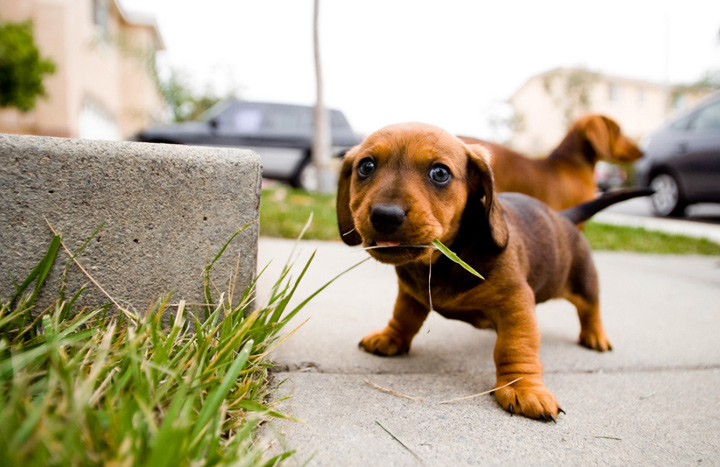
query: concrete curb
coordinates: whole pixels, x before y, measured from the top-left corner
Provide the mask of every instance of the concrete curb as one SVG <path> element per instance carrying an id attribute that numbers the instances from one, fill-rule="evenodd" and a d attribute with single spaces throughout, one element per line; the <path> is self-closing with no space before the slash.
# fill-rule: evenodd
<path id="1" fill-rule="evenodd" d="M 172 291 L 174 298 L 196 303 L 203 303 L 202 270 L 235 232 L 258 218 L 261 181 L 261 160 L 255 153 L 244 150 L 121 142 L 108 142 L 0 134 L 0 240 L 0 297 L 7 301 L 15 290 L 11 281 L 21 282 L 47 251 L 52 234 L 45 219 L 60 233 L 69 249 L 74 252 L 104 223 L 103 227 L 77 259 L 114 299 L 141 313 L 162 294 Z M 239 235 L 213 269 L 213 279 L 220 291 L 227 291 L 230 283 L 242 291 L 256 274 L 258 226 L 256 222 Z M 41 310 L 58 297 L 61 271 L 69 256 L 61 252 L 36 307 Z M 66 297 L 88 282 L 88 278 L 73 266 L 68 271 Z M 98 289 L 90 286 L 79 304 L 96 305 L 109 301 Z M 238 276 L 232 279 L 237 262 Z"/>

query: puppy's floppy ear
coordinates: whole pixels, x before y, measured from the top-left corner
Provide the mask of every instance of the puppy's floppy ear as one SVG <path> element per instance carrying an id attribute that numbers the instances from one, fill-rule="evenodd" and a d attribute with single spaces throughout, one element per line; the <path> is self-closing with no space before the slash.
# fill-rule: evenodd
<path id="1" fill-rule="evenodd" d="M 469 222 L 476 223 L 479 216 L 486 223 L 491 242 L 500 249 L 506 248 L 508 241 L 508 227 L 501 207 L 496 198 L 493 175 L 490 167 L 491 153 L 483 146 L 475 144 L 467 145 L 468 151 L 468 200 L 466 210 L 466 216 L 470 216 Z"/>
<path id="2" fill-rule="evenodd" d="M 362 243 L 362 239 L 355 229 L 353 218 L 349 207 L 350 199 L 350 184 L 352 176 L 353 163 L 359 147 L 355 147 L 346 153 L 343 159 L 339 176 L 336 206 L 338 225 L 341 238 L 346 244 L 353 246 L 358 245 Z"/>
<path id="3" fill-rule="evenodd" d="M 595 160 L 589 162 L 594 164 L 599 160 L 603 160 L 612 161 L 614 152 L 614 145 L 620 134 L 620 129 L 618 124 L 611 119 L 600 115 L 594 115 L 589 117 L 584 128 L 585 136 L 588 141 L 591 145 L 596 155 Z"/>

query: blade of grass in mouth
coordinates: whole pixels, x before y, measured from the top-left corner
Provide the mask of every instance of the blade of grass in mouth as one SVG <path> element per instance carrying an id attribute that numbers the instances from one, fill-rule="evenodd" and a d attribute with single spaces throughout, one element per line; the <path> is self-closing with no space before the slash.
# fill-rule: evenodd
<path id="1" fill-rule="evenodd" d="M 432 242 L 434 247 L 447 257 L 447 258 L 456 263 L 472 274 L 483 280 L 485 278 L 475 270 L 461 259 L 453 252 L 438 240 L 437 239 Z"/>
<path id="2" fill-rule="evenodd" d="M 400 245 L 396 246 L 376 245 L 362 248 L 365 250 L 370 250 L 388 248 L 432 248 L 439 251 L 449 259 L 459 265 L 472 274 L 484 281 L 484 277 L 473 268 L 461 259 L 441 242 L 438 240 L 434 240 L 431 245 Z"/>

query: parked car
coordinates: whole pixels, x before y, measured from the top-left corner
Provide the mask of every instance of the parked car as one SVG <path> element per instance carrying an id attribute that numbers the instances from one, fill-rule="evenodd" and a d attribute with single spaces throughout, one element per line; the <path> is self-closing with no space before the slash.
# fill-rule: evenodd
<path id="1" fill-rule="evenodd" d="M 249 148 L 261 157 L 263 164 L 263 177 L 285 181 L 293 186 L 310 189 L 315 186 L 315 175 L 311 163 L 311 152 L 314 129 L 314 108 L 306 106 L 226 99 L 213 106 L 200 121 L 195 121 L 155 126 L 147 129 L 136 136 L 135 140 L 145 142 Z M 330 110 L 332 154 L 340 157 L 349 149 L 360 142 L 344 115 L 339 110 Z"/>
<path id="2" fill-rule="evenodd" d="M 625 171 L 621 166 L 603 161 L 597 161 L 594 171 L 594 178 L 599 190 L 606 191 L 623 186 L 627 180 L 627 175 Z"/>
<path id="3" fill-rule="evenodd" d="M 704 202 L 720 202 L 720 92 L 716 92 L 697 106 L 680 116 L 667 122 L 647 137 L 640 145 L 645 155 L 635 164 L 637 184 L 643 187 L 652 187 L 656 192 L 651 198 L 655 214 L 659 216 L 682 216 L 687 205 Z"/>

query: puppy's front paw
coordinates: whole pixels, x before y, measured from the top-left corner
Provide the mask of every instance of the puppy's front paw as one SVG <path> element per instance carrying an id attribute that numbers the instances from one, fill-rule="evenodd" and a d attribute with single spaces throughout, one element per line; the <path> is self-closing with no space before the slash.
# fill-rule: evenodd
<path id="1" fill-rule="evenodd" d="M 530 418 L 547 421 L 556 421 L 559 412 L 565 413 L 559 406 L 553 394 L 545 387 L 541 381 L 535 382 L 527 380 L 521 380 L 511 385 L 495 391 L 496 398 L 502 407 L 512 414 L 520 414 Z M 498 387 L 508 383 L 507 382 L 499 381 Z"/>
<path id="2" fill-rule="evenodd" d="M 602 352 L 612 350 L 612 346 L 607 337 L 602 329 L 598 330 L 584 330 L 580 332 L 579 344 L 590 349 Z"/>
<path id="3" fill-rule="evenodd" d="M 387 327 L 385 329 L 372 332 L 364 337 L 359 344 L 361 348 L 370 353 L 383 356 L 389 356 L 403 354 L 408 352 L 410 348 L 410 342 L 405 339 L 399 334 Z"/>

